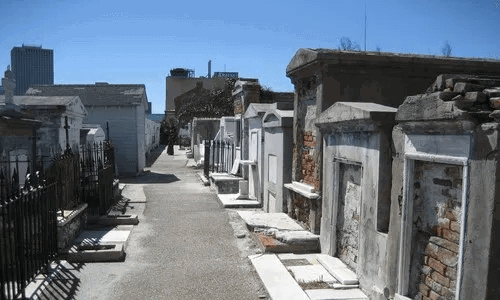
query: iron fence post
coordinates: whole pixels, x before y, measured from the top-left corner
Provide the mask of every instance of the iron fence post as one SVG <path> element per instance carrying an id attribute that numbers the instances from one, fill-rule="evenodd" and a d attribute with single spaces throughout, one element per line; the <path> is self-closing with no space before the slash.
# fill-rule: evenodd
<path id="1" fill-rule="evenodd" d="M 204 158 L 204 174 L 207 179 L 209 176 L 209 165 L 210 153 L 210 149 L 209 140 L 205 140 L 204 149 L 205 147 Z"/>

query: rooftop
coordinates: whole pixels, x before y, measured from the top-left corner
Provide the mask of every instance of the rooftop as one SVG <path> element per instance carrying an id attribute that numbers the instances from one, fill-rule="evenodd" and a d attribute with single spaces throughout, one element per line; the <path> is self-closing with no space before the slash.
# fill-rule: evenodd
<path id="1" fill-rule="evenodd" d="M 83 104 L 87 106 L 125 105 L 143 105 L 147 106 L 147 98 L 144 84 L 110 84 L 102 82 L 99 82 L 95 84 L 75 84 L 53 85 L 35 85 L 28 89 L 25 95 L 34 96 L 79 96 Z"/>

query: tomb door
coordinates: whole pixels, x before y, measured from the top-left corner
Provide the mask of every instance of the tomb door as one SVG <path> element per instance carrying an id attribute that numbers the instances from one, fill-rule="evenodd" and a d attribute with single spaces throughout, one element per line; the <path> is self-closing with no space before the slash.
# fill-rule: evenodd
<path id="1" fill-rule="evenodd" d="M 341 259 L 344 263 L 354 270 L 357 268 L 359 244 L 359 229 L 361 212 L 362 192 L 361 194 L 362 168 L 361 164 L 354 162 L 340 162 L 336 161 L 334 164 L 334 194 L 331 215 L 331 224 L 332 236 L 330 250 L 330 255 L 335 255 Z"/>
<path id="2" fill-rule="evenodd" d="M 408 196 L 405 202 L 412 214 L 406 214 L 406 228 L 410 229 L 406 233 L 406 245 L 405 250 L 408 263 L 407 271 L 403 274 L 407 287 L 406 297 L 400 299 L 419 299 L 423 297 L 428 297 L 432 294 L 443 299 L 455 299 L 457 295 L 457 284 L 460 265 L 459 263 L 461 222 L 463 195 L 464 167 L 460 165 L 418 160 L 410 160 L 407 186 Z"/>
<path id="3" fill-rule="evenodd" d="M 250 131 L 250 139 L 249 156 L 250 160 L 258 163 L 254 165 L 250 165 L 249 174 L 249 197 L 253 199 L 257 199 L 260 191 L 259 189 L 260 183 L 260 172 L 259 172 L 261 160 L 260 155 L 260 151 L 261 147 L 260 142 L 261 129 L 254 129 Z"/>
<path id="4" fill-rule="evenodd" d="M 268 157 L 267 170 L 268 176 L 267 191 L 268 195 L 267 212 L 275 213 L 276 212 L 283 212 L 282 203 L 277 203 L 276 194 L 276 189 L 278 174 L 278 169 L 277 156 L 269 153 Z"/>

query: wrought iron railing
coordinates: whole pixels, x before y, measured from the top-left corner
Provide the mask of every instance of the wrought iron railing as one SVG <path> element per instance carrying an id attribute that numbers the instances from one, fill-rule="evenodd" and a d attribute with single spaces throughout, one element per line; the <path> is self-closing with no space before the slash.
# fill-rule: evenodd
<path id="1" fill-rule="evenodd" d="M 232 141 L 207 140 L 205 140 L 205 175 L 208 176 L 208 172 L 221 173 L 230 173 L 233 167 L 233 164 L 236 156 L 235 149 L 235 145 Z"/>
<path id="2" fill-rule="evenodd" d="M 0 299 L 12 299 L 25 298 L 25 289 L 28 283 L 33 280 L 38 273 L 46 268 L 57 252 L 57 208 L 55 199 L 49 195 L 54 195 L 56 186 L 55 182 L 49 183 L 42 177 L 40 171 L 31 173 L 29 166 L 23 185 L 19 179 L 19 160 L 17 160 L 12 172 L 12 177 L 5 165 L 0 167 Z"/>
<path id="3" fill-rule="evenodd" d="M 25 151 L 16 151 L 15 158 L 4 154 L 0 155 L 0 300 L 25 298 L 25 289 L 28 283 L 46 267 L 57 253 L 57 215 L 58 211 L 72 208 L 83 201 L 88 201 L 90 207 L 100 214 L 106 213 L 113 204 L 114 154 L 113 148 L 108 142 L 81 147 L 80 154 L 75 154 L 69 148 L 62 154 L 44 161 L 43 156 L 29 157 L 29 153 Z"/>
<path id="4" fill-rule="evenodd" d="M 83 201 L 88 204 L 91 211 L 100 214 L 106 214 L 113 204 L 113 193 L 114 169 L 114 149 L 108 142 L 104 143 L 98 143 L 83 145 L 80 150 L 81 159 L 80 163 L 81 167 L 82 191 Z"/>

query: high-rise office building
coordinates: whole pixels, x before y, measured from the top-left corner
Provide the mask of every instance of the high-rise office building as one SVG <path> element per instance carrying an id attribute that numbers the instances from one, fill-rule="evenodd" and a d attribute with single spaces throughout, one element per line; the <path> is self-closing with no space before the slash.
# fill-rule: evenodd
<path id="1" fill-rule="evenodd" d="M 52 49 L 44 49 L 40 46 L 27 46 L 23 45 L 22 47 L 14 47 L 11 51 L 11 66 L 16 82 L 15 95 L 24 95 L 26 91 L 31 85 L 48 84 L 54 84 L 54 74 L 53 51 Z"/>

